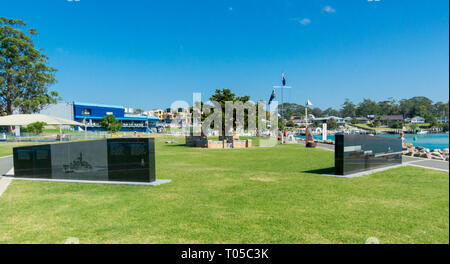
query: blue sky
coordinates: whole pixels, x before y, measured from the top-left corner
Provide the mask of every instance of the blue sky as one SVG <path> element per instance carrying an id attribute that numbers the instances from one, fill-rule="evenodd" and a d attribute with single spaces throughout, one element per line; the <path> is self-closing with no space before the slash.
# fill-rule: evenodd
<path id="1" fill-rule="evenodd" d="M 281 72 L 286 72 L 287 82 L 294 87 L 285 93 L 285 101 L 303 103 L 308 99 L 321 108 L 334 107 L 338 109 L 347 97 L 357 103 L 364 98 L 383 100 L 391 97 L 398 99 L 424 95 L 435 101 L 449 101 L 449 2 L 445 0 L 380 0 L 379 2 L 364 0 L 233 1 L 229 0 L 203 1 L 84 0 L 78 2 L 63 0 L 0 0 L 0 16 L 23 19 L 40 34 L 35 43 L 50 57 L 50 64 L 59 69 L 57 76 L 58 82 L 53 88 L 67 101 L 79 101 L 130 106 L 147 109 L 167 107 L 175 100 L 192 101 L 192 92 L 201 92 L 206 100 L 216 88 L 229 88 L 239 95 L 250 95 L 252 100 L 268 100 L 273 86 L 279 84 Z"/>

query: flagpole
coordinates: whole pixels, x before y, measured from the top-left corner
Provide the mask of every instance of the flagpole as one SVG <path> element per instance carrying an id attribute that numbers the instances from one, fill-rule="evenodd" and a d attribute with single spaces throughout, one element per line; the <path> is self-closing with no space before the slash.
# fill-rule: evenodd
<path id="1" fill-rule="evenodd" d="M 308 126 L 308 116 L 307 111 L 308 107 L 306 103 L 305 105 L 305 116 L 306 126 Z"/>
<path id="2" fill-rule="evenodd" d="M 283 106 L 284 102 L 284 89 L 289 88 L 293 88 L 290 86 L 286 86 L 285 83 L 286 85 L 285 76 L 283 72 L 282 77 L 282 85 L 280 86 L 273 86 L 273 89 L 281 89 L 281 104 L 280 115 L 283 122 L 283 117 L 284 113 L 283 110 L 284 110 Z"/>
<path id="3" fill-rule="evenodd" d="M 284 91 L 283 93 L 284 89 L 282 87 L 281 89 L 281 113 L 282 123 L 283 121 L 283 112 L 284 96 Z"/>
<path id="4" fill-rule="evenodd" d="M 312 106 L 313 105 L 308 99 L 305 104 L 305 118 L 306 126 L 308 126 L 308 113 L 307 115 L 308 106 Z"/>

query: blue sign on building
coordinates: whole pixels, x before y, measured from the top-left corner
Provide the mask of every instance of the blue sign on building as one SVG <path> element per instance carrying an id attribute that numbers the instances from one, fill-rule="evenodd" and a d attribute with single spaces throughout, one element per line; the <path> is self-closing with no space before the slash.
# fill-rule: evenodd
<path id="1" fill-rule="evenodd" d="M 122 123 L 122 131 L 127 131 L 148 132 L 152 128 L 156 128 L 156 123 L 160 120 L 156 117 L 153 117 L 137 115 L 131 115 L 125 114 L 125 108 L 122 106 L 109 105 L 74 102 L 73 105 L 73 110 L 74 120 L 83 123 L 87 124 L 86 128 L 90 131 L 100 131 L 105 130 L 100 126 L 100 122 L 103 116 L 112 115 L 118 120 Z"/>

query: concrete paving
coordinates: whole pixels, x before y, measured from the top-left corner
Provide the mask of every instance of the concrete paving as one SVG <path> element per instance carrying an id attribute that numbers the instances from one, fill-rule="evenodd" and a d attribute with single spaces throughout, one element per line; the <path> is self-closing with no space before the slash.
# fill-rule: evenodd
<path id="1" fill-rule="evenodd" d="M 8 172 L 13 166 L 13 160 L 12 156 L 7 156 L 5 157 L 0 157 L 0 176 Z"/>
<path id="2" fill-rule="evenodd" d="M 409 165 L 427 168 L 449 172 L 449 162 L 446 161 L 432 160 L 420 158 L 407 156 L 403 156 L 403 162 L 407 162 L 408 164 Z"/>
<path id="3" fill-rule="evenodd" d="M 1 177 L 0 175 L 0 196 L 2 196 L 2 195 L 6 190 L 11 182 L 11 178 L 5 177 Z"/>

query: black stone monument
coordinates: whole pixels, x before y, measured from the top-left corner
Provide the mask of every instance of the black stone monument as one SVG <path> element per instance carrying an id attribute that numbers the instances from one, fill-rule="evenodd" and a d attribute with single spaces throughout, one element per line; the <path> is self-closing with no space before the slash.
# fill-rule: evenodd
<path id="1" fill-rule="evenodd" d="M 360 135 L 335 135 L 335 175 L 346 175 L 354 173 L 379 168 L 402 164 L 402 142 L 400 138 L 393 138 L 376 136 Z"/>
<path id="2" fill-rule="evenodd" d="M 28 178 L 57 179 L 64 179 L 98 181 L 143 182 L 152 182 L 156 180 L 155 171 L 155 153 L 154 138 L 119 138 L 113 139 L 86 141 L 19 147 L 13 148 L 14 169 L 15 177 Z"/>

